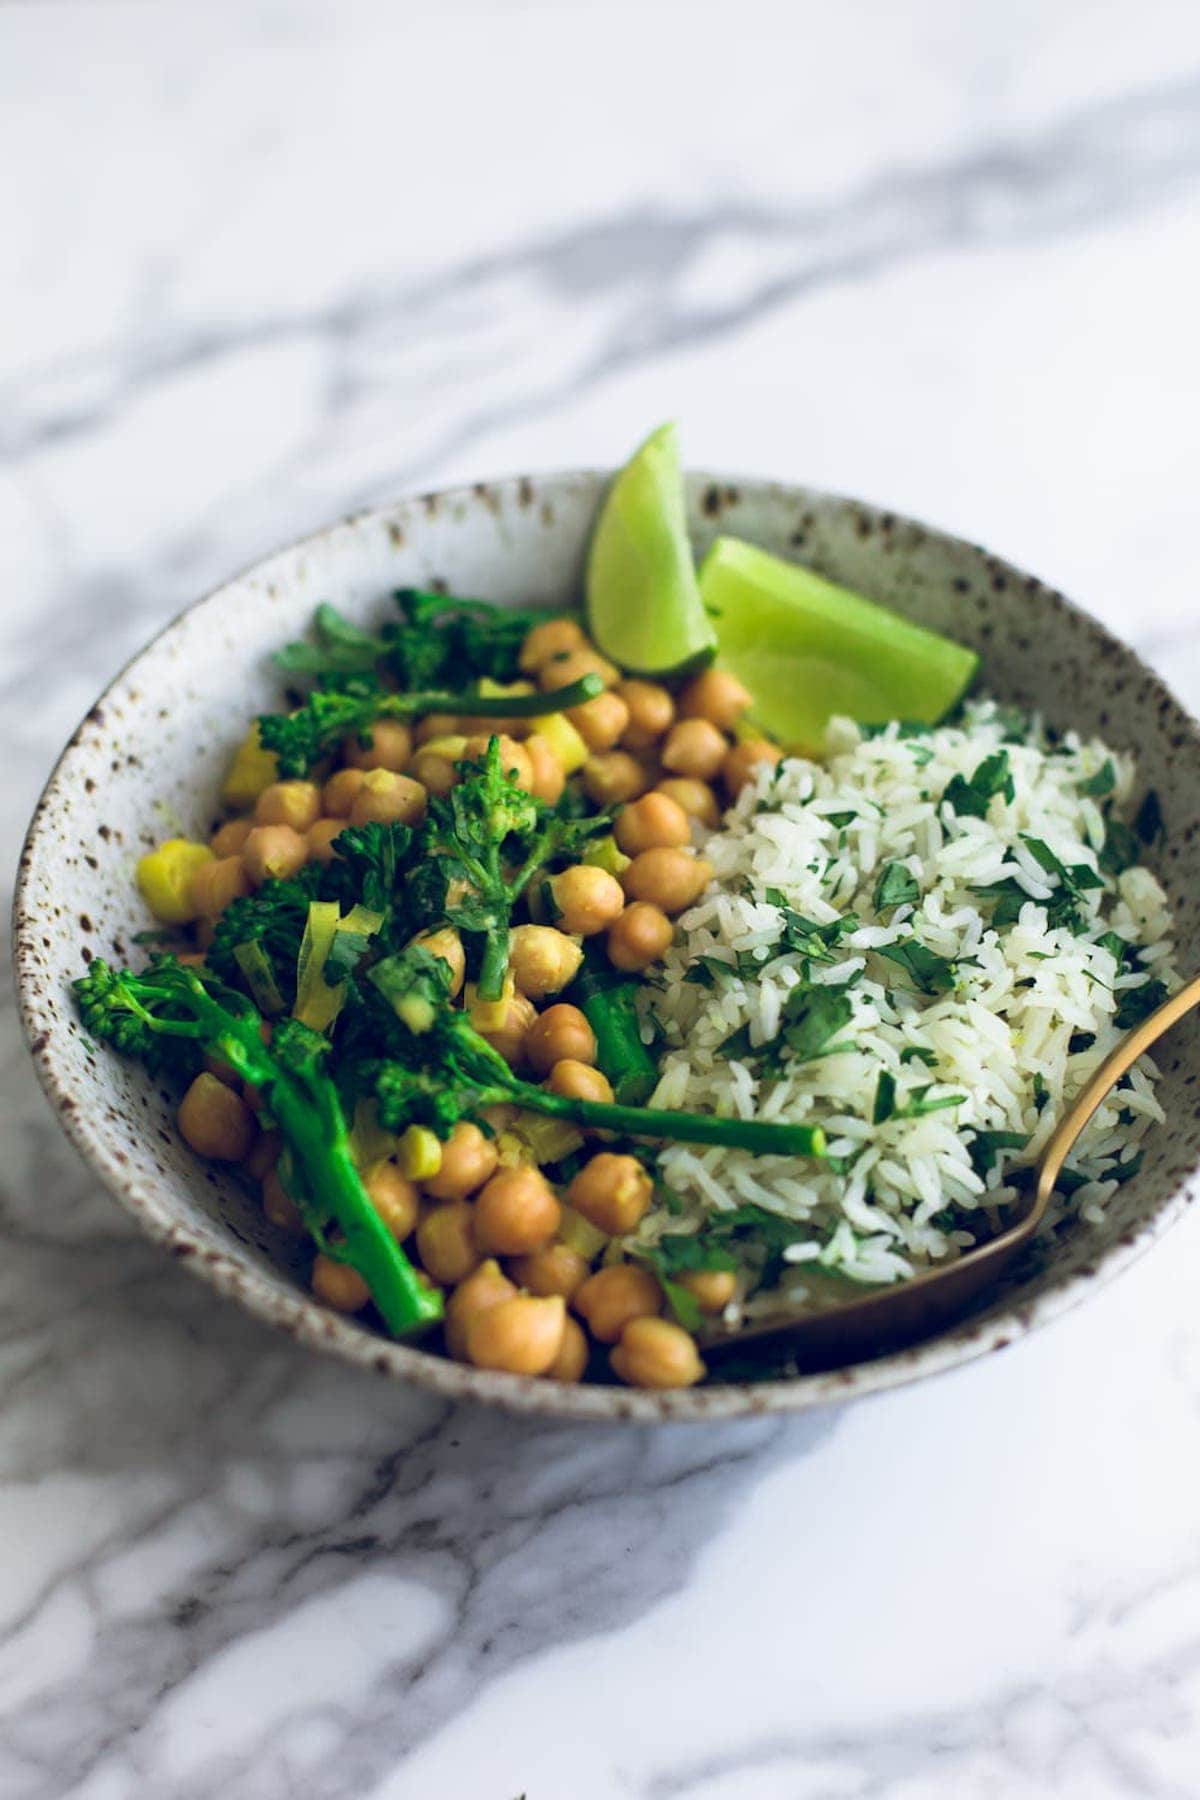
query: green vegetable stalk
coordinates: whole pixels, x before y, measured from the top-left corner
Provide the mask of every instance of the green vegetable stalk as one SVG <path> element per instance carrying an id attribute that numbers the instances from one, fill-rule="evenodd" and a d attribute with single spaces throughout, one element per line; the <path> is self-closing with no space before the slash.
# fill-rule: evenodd
<path id="1" fill-rule="evenodd" d="M 499 1054 L 448 1001 L 446 964 L 417 946 L 377 963 L 368 978 L 389 1005 L 402 1030 L 392 1032 L 391 1055 L 369 1060 L 359 1072 L 359 1086 L 377 1100 L 380 1121 L 393 1132 L 421 1122 L 446 1137 L 459 1119 L 472 1117 L 488 1106 L 507 1103 L 587 1128 L 611 1130 L 623 1135 L 742 1148 L 760 1154 L 824 1156 L 827 1144 L 821 1127 L 728 1118 L 577 1099 L 554 1094 L 517 1077 Z"/>
<path id="2" fill-rule="evenodd" d="M 170 1057 L 160 1040 L 184 1040 L 198 1052 L 212 1052 L 260 1092 L 290 1155 L 294 1194 L 309 1229 L 327 1254 L 350 1265 L 362 1276 L 382 1317 L 395 1336 L 406 1336 L 437 1323 L 442 1311 L 441 1293 L 425 1284 L 390 1234 L 370 1200 L 354 1162 L 347 1128 L 337 1092 L 325 1068 L 329 1041 L 293 1019 L 276 1024 L 270 1047 L 261 1042 L 262 1016 L 241 995 L 165 957 L 151 964 L 142 975 L 115 971 L 98 958 L 73 988 L 89 1036 L 158 1067 Z"/>
<path id="3" fill-rule="evenodd" d="M 604 689 L 599 677 L 590 674 L 557 690 L 530 694 L 506 695 L 440 691 L 392 693 L 381 689 L 373 677 L 345 677 L 338 685 L 314 689 L 303 706 L 290 713 L 260 715 L 258 722 L 259 742 L 276 757 L 281 778 L 307 777 L 312 768 L 349 736 L 369 740 L 371 726 L 383 717 L 407 720 L 433 713 L 468 716 L 481 713 L 494 718 L 526 719 L 573 708 L 597 696 Z"/>
<path id="4" fill-rule="evenodd" d="M 564 998 L 581 1008 L 596 1038 L 596 1064 L 612 1086 L 615 1099 L 623 1105 L 642 1105 L 657 1085 L 657 1068 L 641 1037 L 635 998 L 639 983 L 618 973 L 593 944 L 586 945 L 582 967 Z"/>

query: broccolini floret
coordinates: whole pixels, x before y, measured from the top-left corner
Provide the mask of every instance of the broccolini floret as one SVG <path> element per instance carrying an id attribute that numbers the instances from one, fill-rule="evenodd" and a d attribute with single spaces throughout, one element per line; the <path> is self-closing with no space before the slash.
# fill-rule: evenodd
<path id="1" fill-rule="evenodd" d="M 446 1137 L 459 1119 L 474 1119 L 486 1107 L 507 1103 L 587 1128 L 613 1131 L 623 1135 L 739 1147 L 763 1154 L 824 1156 L 826 1139 L 820 1127 L 727 1118 L 577 1099 L 553 1093 L 516 1076 L 506 1061 L 472 1026 L 466 1014 L 449 1004 L 449 966 L 417 945 L 378 963 L 368 977 L 400 1028 L 380 1031 L 381 1055 L 366 1056 L 350 1078 L 359 1092 L 375 1100 L 383 1127 L 396 1133 L 418 1123 Z"/>
<path id="2" fill-rule="evenodd" d="M 245 997 L 220 981 L 166 958 L 157 959 L 143 973 L 117 972 L 97 958 L 73 988 L 88 1035 L 158 1067 L 161 1061 L 160 1043 L 177 1041 L 218 1057 L 258 1092 L 282 1138 L 288 1158 L 289 1187 L 314 1238 L 327 1255 L 350 1265 L 361 1275 L 390 1331 L 401 1337 L 434 1324 L 441 1315 L 441 1297 L 417 1273 L 371 1203 L 353 1157 L 346 1121 L 329 1069 L 329 1039 L 292 1019 L 277 1022 L 269 1046 L 263 1042 L 261 1014 Z"/>
<path id="3" fill-rule="evenodd" d="M 383 718 L 412 719 L 431 713 L 459 715 L 485 712 L 496 718 L 529 718 L 578 706 L 602 692 L 602 684 L 594 674 L 551 692 L 510 695 L 483 695 L 476 691 L 386 692 L 373 675 L 330 676 L 328 684 L 314 689 L 303 706 L 289 713 L 261 715 L 258 720 L 259 743 L 276 757 L 281 778 L 303 778 L 347 737 L 369 746 L 372 723 Z"/>

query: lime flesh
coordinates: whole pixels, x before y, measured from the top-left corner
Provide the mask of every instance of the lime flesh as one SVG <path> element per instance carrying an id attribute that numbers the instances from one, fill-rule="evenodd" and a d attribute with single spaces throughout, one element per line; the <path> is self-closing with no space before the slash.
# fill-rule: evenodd
<path id="1" fill-rule="evenodd" d="M 659 676 L 679 674 L 706 664 L 715 653 L 715 633 L 702 605 L 687 528 L 685 504 L 675 425 L 667 423 L 652 434 L 615 478 L 602 507 L 590 544 L 586 584 L 586 608 L 590 633 L 599 650 L 633 674 Z"/>
<path id="2" fill-rule="evenodd" d="M 963 696 L 979 665 L 977 654 L 799 566 L 786 562 L 735 538 L 718 538 L 699 571 L 702 601 L 715 623 L 721 660 L 754 695 L 750 720 L 787 747 L 818 752 L 830 717 L 845 714 L 863 723 L 881 724 L 893 719 L 934 724 Z"/>

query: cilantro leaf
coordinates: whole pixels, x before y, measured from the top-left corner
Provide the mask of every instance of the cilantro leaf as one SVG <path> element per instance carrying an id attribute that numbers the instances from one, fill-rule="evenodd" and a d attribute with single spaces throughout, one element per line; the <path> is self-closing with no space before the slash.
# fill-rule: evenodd
<path id="1" fill-rule="evenodd" d="M 1096 939 L 1096 946 L 1107 950 L 1113 958 L 1119 972 L 1123 968 L 1127 951 L 1129 947 L 1116 931 L 1109 931 Z"/>
<path id="2" fill-rule="evenodd" d="M 1105 842 L 1098 859 L 1102 870 L 1109 875 L 1117 876 L 1136 864 L 1139 854 L 1138 840 L 1129 826 L 1117 820 L 1109 820 L 1107 828 Z"/>
<path id="3" fill-rule="evenodd" d="M 814 986 L 793 989 L 784 1005 L 783 1012 L 784 1025 L 780 1034 L 790 1049 L 795 1061 L 812 1061 L 853 1017 L 853 1005 L 842 987 Z"/>
<path id="4" fill-rule="evenodd" d="M 930 950 L 913 936 L 888 945 L 878 947 L 877 954 L 906 970 L 918 990 L 928 995 L 935 995 L 952 991 L 954 984 L 954 963 Z"/>
<path id="5" fill-rule="evenodd" d="M 1021 1150 L 1028 1140 L 1023 1134 L 1000 1130 L 984 1130 L 976 1127 L 974 1140 L 970 1146 L 970 1154 L 974 1171 L 984 1178 L 998 1162 L 1004 1150 Z"/>
<path id="6" fill-rule="evenodd" d="M 1087 779 L 1077 784 L 1079 794 L 1099 798 L 1112 793 L 1116 785 L 1116 772 L 1111 758 L 1106 758 L 1099 768 Z"/>
<path id="7" fill-rule="evenodd" d="M 945 1095 L 929 1101 L 927 1097 L 935 1084 L 928 1083 L 913 1090 L 903 1103 L 896 1104 L 896 1080 L 886 1071 L 882 1071 L 878 1081 L 872 1111 L 872 1123 L 879 1124 L 891 1119 L 916 1119 L 939 1111 L 952 1109 L 965 1103 L 966 1096 L 959 1094 Z"/>
<path id="8" fill-rule="evenodd" d="M 1008 877 L 993 883 L 981 885 L 972 890 L 981 898 L 994 899 L 996 904 L 993 910 L 992 921 L 996 929 L 1003 929 L 1018 922 L 1022 907 L 1033 898 L 1014 877 Z"/>
<path id="9" fill-rule="evenodd" d="M 920 885 L 910 871 L 901 862 L 891 861 L 882 866 L 876 882 L 873 899 L 874 908 L 877 913 L 916 901 L 920 898 Z"/>
<path id="10" fill-rule="evenodd" d="M 991 799 L 1000 794 L 1008 803 L 1014 799 L 1015 791 L 1007 750 L 1000 750 L 990 755 L 980 763 L 968 781 L 961 775 L 956 775 L 946 787 L 942 800 L 950 804 L 957 816 L 986 817 Z"/>

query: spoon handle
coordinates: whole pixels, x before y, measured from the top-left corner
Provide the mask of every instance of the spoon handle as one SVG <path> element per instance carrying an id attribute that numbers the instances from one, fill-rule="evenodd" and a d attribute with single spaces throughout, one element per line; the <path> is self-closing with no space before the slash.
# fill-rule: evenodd
<path id="1" fill-rule="evenodd" d="M 1200 1003 L 1200 980 L 1200 976 L 1193 978 L 1127 1034 L 1095 1071 L 1049 1139 L 1042 1156 L 1034 1205 L 1026 1221 L 1034 1228 L 1047 1208 L 1065 1160 L 1085 1127 L 1118 1080 L 1163 1034 Z"/>

